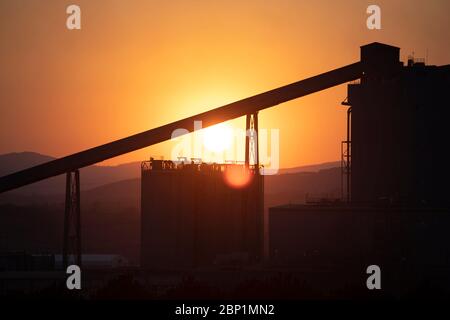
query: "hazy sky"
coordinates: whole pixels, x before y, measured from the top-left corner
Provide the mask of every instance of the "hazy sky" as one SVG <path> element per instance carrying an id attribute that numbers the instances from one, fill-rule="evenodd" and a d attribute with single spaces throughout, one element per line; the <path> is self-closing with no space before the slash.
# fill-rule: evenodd
<path id="1" fill-rule="evenodd" d="M 360 1 L 356 0 L 338 1 L 263 0 L 255 1 L 140 1 L 136 0 L 118 1 L 88 0 L 84 1 L 0 0 L 0 153 L 32 151 L 59 157 L 139 132 L 264 91 L 354 62 L 359 59 L 359 45 L 377 41 L 401 47 L 402 61 L 414 51 L 416 57 L 428 57 L 428 64 L 450 64 L 450 1 Z M 345 138 L 346 108 L 339 104 L 346 98 L 346 85 L 341 86 L 278 106 L 260 113 L 260 127 L 280 129 L 280 160 L 283 167 L 337 160 L 340 156 L 340 141 Z M 145 159 L 151 155 L 170 157 L 171 142 L 158 145 L 110 160 L 105 165 Z M 366 9 L 369 4 L 378 4 L 382 11 L 382 31 L 371 31 L 366 28 Z M 72 3 L 80 5 L 82 13 L 82 30 L 66 30 L 66 7 Z M 243 125 L 242 119 L 233 124 Z"/>

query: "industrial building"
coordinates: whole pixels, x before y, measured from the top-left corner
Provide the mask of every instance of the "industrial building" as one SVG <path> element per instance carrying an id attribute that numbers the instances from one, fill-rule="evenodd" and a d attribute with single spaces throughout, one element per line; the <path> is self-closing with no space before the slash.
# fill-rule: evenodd
<path id="1" fill-rule="evenodd" d="M 338 202 L 322 202 L 274 207 L 269 210 L 269 249 L 270 263 L 298 273 L 321 266 L 332 270 L 331 277 L 339 280 L 339 287 L 351 282 L 342 282 L 341 268 L 345 267 L 349 279 L 360 288 L 365 281 L 361 276 L 368 265 L 375 264 L 394 270 L 414 269 L 419 271 L 407 280 L 435 274 L 437 269 L 449 274 L 450 238 L 447 231 L 450 227 L 450 201 L 447 195 L 450 172 L 447 136 L 449 114 L 448 91 L 450 84 L 450 66 L 429 66 L 423 61 L 411 58 L 406 65 L 400 62 L 400 48 L 378 43 L 361 46 L 361 60 L 353 63 L 198 114 L 111 142 L 0 177 L 0 193 L 66 173 L 66 185 L 63 266 L 67 266 L 71 256 L 77 265 L 82 265 L 80 168 L 171 139 L 173 131 L 184 127 L 186 132 L 194 132 L 196 122 L 201 121 L 204 128 L 246 115 L 246 129 L 258 133 L 258 111 L 351 81 L 358 81 L 348 85 L 348 96 L 342 104 L 347 107 L 347 137 L 342 143 L 342 200 Z M 263 177 L 259 173 L 258 149 L 254 139 L 253 162 L 250 166 L 250 137 L 246 137 L 246 164 L 208 164 L 197 161 L 176 162 L 152 159 L 143 163 L 141 171 L 141 267 L 147 270 L 177 271 L 203 267 L 251 264 L 263 260 Z M 17 268 L 8 257 L 2 260 L 3 268 Z M 26 268 L 33 263 L 27 257 L 24 264 Z M 447 289 L 450 288 L 450 276 L 447 276 Z M 435 276 L 442 285 L 444 277 Z M 327 278 L 323 283 L 327 288 L 330 284 Z M 275 267 L 270 272 L 282 270 Z"/>
<path id="2" fill-rule="evenodd" d="M 345 104 L 351 106 L 350 135 L 347 140 L 351 143 L 350 150 L 351 202 L 372 202 L 384 199 L 390 202 L 427 205 L 440 205 L 449 203 L 448 192 L 448 183 L 450 179 L 450 154 L 447 150 L 448 142 L 448 123 L 450 116 L 448 89 L 450 88 L 450 65 L 442 66 L 427 66 L 422 59 L 416 61 L 411 57 L 405 67 L 399 60 L 399 48 L 377 43 L 361 47 L 361 60 L 366 66 L 366 71 L 359 83 L 348 85 L 348 99 Z"/>
<path id="3" fill-rule="evenodd" d="M 361 268 L 373 264 L 427 268 L 423 274 L 432 274 L 431 267 L 450 267 L 450 237 L 447 231 L 450 227 L 450 204 L 448 194 L 448 184 L 450 180 L 450 154 L 447 150 L 449 109 L 448 90 L 450 86 L 450 66 L 428 66 L 421 60 L 409 59 L 406 65 L 400 62 L 400 48 L 378 43 L 361 46 L 361 62 L 365 71 L 359 82 L 348 84 L 348 97 L 342 104 L 349 107 L 348 112 L 347 137 L 343 144 L 342 166 L 343 198 L 341 203 L 326 203 L 322 202 L 281 206 L 270 208 L 269 217 L 269 253 L 272 263 L 276 265 L 329 266 L 357 265 Z"/>
<path id="4" fill-rule="evenodd" d="M 176 164 L 171 161 L 157 160 L 153 159 L 142 164 L 141 193 L 141 266 L 145 268 L 160 268 L 167 269 L 190 268 L 223 264 L 232 265 L 256 262 L 261 259 L 263 247 L 263 178 L 256 168 L 238 164 L 209 164 L 198 162 Z M 238 186 L 229 183 L 229 174 L 248 175 L 248 183 Z"/>
<path id="5" fill-rule="evenodd" d="M 270 208 L 269 224 L 270 228 L 270 260 L 272 265 L 277 266 L 324 268 L 359 267 L 361 270 L 372 264 L 388 266 L 392 269 L 418 266 L 427 268 L 436 267 L 450 267 L 450 235 L 448 231 L 450 224 L 450 215 L 448 209 L 440 208 L 409 207 L 390 205 L 352 205 L 300 204 L 298 205 L 286 205 Z"/>

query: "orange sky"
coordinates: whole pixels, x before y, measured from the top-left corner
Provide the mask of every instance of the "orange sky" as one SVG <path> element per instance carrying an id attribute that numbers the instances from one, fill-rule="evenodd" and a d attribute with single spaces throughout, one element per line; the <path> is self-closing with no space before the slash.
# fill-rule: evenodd
<path id="1" fill-rule="evenodd" d="M 59 157 L 136 133 L 258 93 L 357 61 L 359 57 L 359 46 L 376 40 L 401 47 L 403 60 L 414 51 L 416 57 L 425 57 L 428 49 L 428 63 L 441 65 L 450 63 L 449 21 L 450 1 L 375 1 L 382 9 L 382 31 L 371 31 L 366 28 L 366 8 L 372 1 L 261 1 L 100 1 L 39 1 L 11 1 L 0 2 L 0 82 L 0 153 L 32 151 Z M 346 96 L 346 87 L 343 85 L 260 112 L 260 127 L 280 129 L 280 165 L 286 167 L 337 160 L 340 156 L 340 141 L 344 139 L 346 109 L 339 104 Z M 168 142 L 109 160 L 102 164 L 115 164 L 160 156 L 169 157 L 172 144 Z M 82 30 L 67 31 L 65 7 L 73 3 L 80 5 L 82 12 Z M 233 123 L 243 126 L 243 120 Z"/>

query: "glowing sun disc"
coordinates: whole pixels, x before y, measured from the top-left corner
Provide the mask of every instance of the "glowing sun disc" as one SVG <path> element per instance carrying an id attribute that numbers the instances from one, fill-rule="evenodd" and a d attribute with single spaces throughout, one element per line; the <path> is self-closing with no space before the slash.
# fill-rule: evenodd
<path id="1" fill-rule="evenodd" d="M 222 152 L 230 148 L 232 144 L 233 136 L 232 129 L 230 126 L 223 124 L 219 124 L 214 126 L 204 129 L 203 136 L 203 143 L 206 149 L 213 152 Z"/>

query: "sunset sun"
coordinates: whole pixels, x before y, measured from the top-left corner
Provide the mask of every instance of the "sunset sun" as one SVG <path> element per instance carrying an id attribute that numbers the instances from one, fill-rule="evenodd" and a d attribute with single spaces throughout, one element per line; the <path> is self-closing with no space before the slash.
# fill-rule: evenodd
<path id="1" fill-rule="evenodd" d="M 204 146 L 208 151 L 215 152 L 222 152 L 230 148 L 232 144 L 233 136 L 233 131 L 230 125 L 223 124 L 219 124 L 214 126 L 206 128 L 203 133 L 203 142 Z"/>

